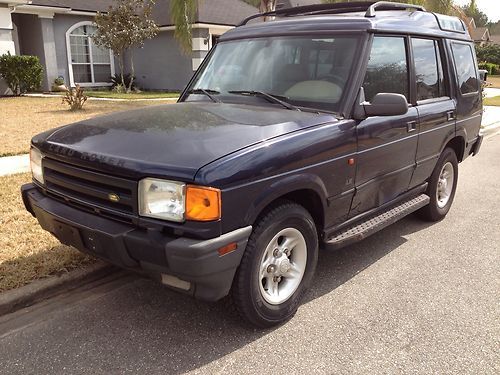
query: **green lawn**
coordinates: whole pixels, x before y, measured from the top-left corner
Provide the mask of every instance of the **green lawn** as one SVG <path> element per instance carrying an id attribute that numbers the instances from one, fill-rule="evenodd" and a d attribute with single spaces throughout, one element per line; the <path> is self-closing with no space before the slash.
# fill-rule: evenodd
<path id="1" fill-rule="evenodd" d="M 127 93 L 116 93 L 109 90 L 86 90 L 85 93 L 88 97 L 104 98 L 121 99 L 156 99 L 175 98 L 179 97 L 180 93 L 165 92 L 157 91 L 150 91 Z"/>
<path id="2" fill-rule="evenodd" d="M 500 96 L 496 96 L 496 97 L 485 98 L 483 102 L 484 105 L 489 106 L 500 106 Z"/>
<path id="3" fill-rule="evenodd" d="M 489 87 L 496 88 L 500 88 L 500 76 L 496 75 L 488 75 L 487 80 L 487 84 L 489 84 L 488 88 Z"/>

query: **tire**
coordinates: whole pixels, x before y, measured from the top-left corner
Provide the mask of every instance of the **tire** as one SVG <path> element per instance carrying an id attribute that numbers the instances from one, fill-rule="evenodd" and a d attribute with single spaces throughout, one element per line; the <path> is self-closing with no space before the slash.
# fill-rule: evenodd
<path id="1" fill-rule="evenodd" d="M 425 220 L 434 222 L 442 220 L 446 216 L 452 205 L 456 190 L 458 178 L 458 164 L 457 157 L 453 149 L 447 147 L 442 153 L 428 182 L 429 182 L 426 194 L 430 196 L 430 203 L 418 211 L 420 217 Z M 449 183 L 452 183 L 451 188 Z"/>
<path id="2" fill-rule="evenodd" d="M 286 201 L 269 210 L 258 220 L 250 237 L 239 268 L 234 278 L 231 294 L 235 305 L 240 315 L 252 325 L 262 328 L 269 327 L 280 324 L 291 318 L 297 310 L 302 298 L 314 275 L 316 267 L 318 254 L 318 236 L 314 222 L 308 211 L 300 205 Z"/>

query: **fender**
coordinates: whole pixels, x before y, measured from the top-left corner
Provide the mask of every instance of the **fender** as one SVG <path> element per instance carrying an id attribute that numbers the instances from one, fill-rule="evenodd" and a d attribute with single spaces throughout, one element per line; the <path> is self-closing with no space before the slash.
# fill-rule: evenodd
<path id="1" fill-rule="evenodd" d="M 286 177 L 275 181 L 266 188 L 261 191 L 257 198 L 251 204 L 245 216 L 245 222 L 250 223 L 254 222 L 262 211 L 274 201 L 288 194 L 301 190 L 309 190 L 315 193 L 318 197 L 322 205 L 323 215 L 326 211 L 326 207 L 328 195 L 326 188 L 322 180 L 316 175 L 305 173 L 304 174 L 292 175 Z"/>

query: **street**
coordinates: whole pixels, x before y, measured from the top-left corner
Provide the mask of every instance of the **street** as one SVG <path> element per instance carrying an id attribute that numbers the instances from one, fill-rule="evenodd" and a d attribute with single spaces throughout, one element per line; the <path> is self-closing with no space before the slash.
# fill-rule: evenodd
<path id="1" fill-rule="evenodd" d="M 217 304 L 206 304 L 169 290 L 155 282 L 121 271 L 71 292 L 0 318 L 0 374 L 32 374 L 203 373 L 274 373 L 305 374 L 314 373 L 357 374 L 429 373 L 450 374 L 499 374 L 500 367 L 500 133 L 485 139 L 479 156 L 469 158 L 459 167 L 459 184 L 453 207 L 445 220 L 432 225 L 410 216 L 359 243 L 336 252 L 321 252 L 316 276 L 310 291 L 295 317 L 284 325 L 271 330 L 255 330 L 244 325 L 225 299 Z"/>

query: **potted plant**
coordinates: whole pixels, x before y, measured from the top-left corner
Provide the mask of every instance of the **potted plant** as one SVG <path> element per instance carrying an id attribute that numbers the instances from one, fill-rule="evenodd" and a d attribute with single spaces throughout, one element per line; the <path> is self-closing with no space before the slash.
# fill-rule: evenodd
<path id="1" fill-rule="evenodd" d="M 68 90 L 66 86 L 65 85 L 64 78 L 61 76 L 60 76 L 55 79 L 53 84 L 52 87 L 52 91 L 59 92 L 64 92 Z"/>

